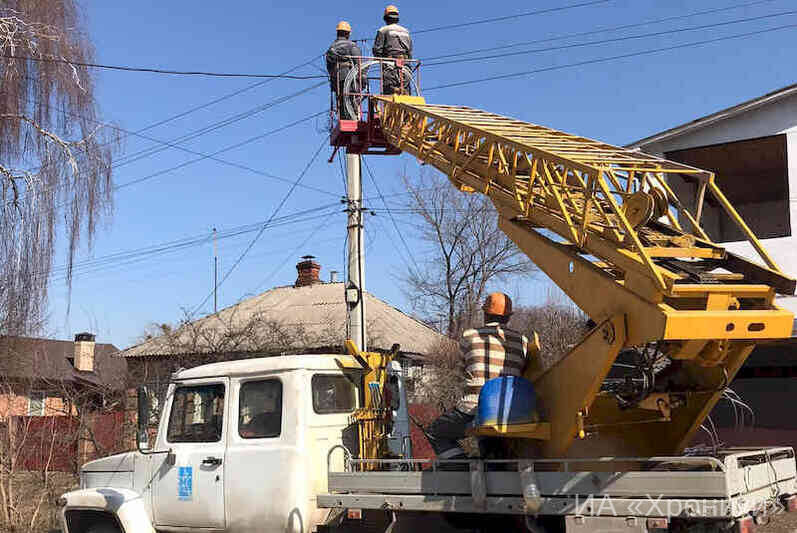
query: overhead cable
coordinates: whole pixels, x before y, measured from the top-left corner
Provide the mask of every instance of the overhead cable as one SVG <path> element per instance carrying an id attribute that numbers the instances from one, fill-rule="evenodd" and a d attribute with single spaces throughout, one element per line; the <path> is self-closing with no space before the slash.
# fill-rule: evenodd
<path id="1" fill-rule="evenodd" d="M 205 108 L 243 93 L 247 91 L 270 83 L 274 79 L 268 79 L 248 86 L 166 118 L 134 131 L 127 130 L 114 125 L 72 113 L 56 107 L 60 111 L 72 116 L 89 120 L 97 124 L 114 129 L 122 133 L 122 138 L 129 136 L 134 136 L 146 139 L 153 142 L 170 146 L 169 142 L 142 135 L 144 132 L 159 126 L 178 119 Z M 277 98 L 267 103 L 234 116 L 233 118 L 242 120 L 252 116 L 262 111 L 286 102 L 291 99 L 314 89 L 325 83 L 322 82 L 318 84 L 289 95 Z M 182 142 L 190 140 L 230 124 L 236 120 L 225 119 L 170 141 L 171 142 Z M 116 168 L 138 160 L 164 150 L 151 147 L 124 157 L 119 163 L 111 168 Z M 217 158 L 212 159 L 223 164 L 231 165 L 278 180 L 290 182 L 290 180 L 259 171 L 243 165 L 233 163 Z M 284 72 L 291 72 L 312 63 L 322 56 L 317 56 Z M 197 155 L 205 155 L 200 152 L 192 151 L 174 146 L 173 147 Z M 311 187 L 311 189 L 328 194 L 332 194 L 317 188 Z"/>
<path id="2" fill-rule="evenodd" d="M 276 207 L 267 221 L 263 225 L 255 236 L 218 283 L 217 287 L 221 287 L 224 283 L 234 271 L 263 234 L 271 222 L 276 216 L 285 204 L 318 157 L 318 156 L 329 140 L 325 137 L 316 151 L 290 188 Z M 210 291 L 200 304 L 193 311 L 194 314 L 201 309 L 213 294 L 214 291 Z"/>
<path id="3" fill-rule="evenodd" d="M 249 138 L 216 151 L 187 161 L 175 166 L 146 175 L 115 186 L 112 190 L 117 190 L 137 184 L 185 167 L 200 161 L 213 158 L 217 155 L 252 143 L 274 134 L 284 131 L 290 128 L 313 119 L 328 112 L 327 109 L 319 112 L 311 114 L 283 126 L 270 130 L 266 132 Z M 336 195 L 327 191 L 323 193 Z"/>
<path id="4" fill-rule="evenodd" d="M 536 10 L 516 14 L 473 21 L 446 25 L 429 28 L 413 31 L 414 35 L 432 32 L 473 26 L 522 18 L 526 17 L 564 11 L 577 8 L 592 6 L 607 3 L 613 0 L 594 0 L 563 6 Z"/>
<path id="5" fill-rule="evenodd" d="M 599 45 L 646 38 L 692 31 L 702 30 L 749 22 L 797 14 L 797 11 L 787 11 L 772 14 L 729 21 L 661 31 L 629 36 L 556 46 L 484 56 L 454 59 L 423 64 L 426 68 L 436 66 L 468 62 L 483 61 L 494 59 L 501 59 L 513 56 L 523 55 Z"/>
<path id="6" fill-rule="evenodd" d="M 612 56 L 594 59 L 525 71 L 493 76 L 438 85 L 425 89 L 425 92 L 474 84 L 521 77 L 547 72 L 623 59 L 698 46 L 735 39 L 743 38 L 797 27 L 797 24 L 790 24 L 767 29 L 688 43 Z"/>
<path id="7" fill-rule="evenodd" d="M 417 272 L 420 272 L 421 270 L 411 250 L 398 226 L 392 211 L 387 203 L 371 170 L 367 162 L 366 158 L 363 158 L 363 162 L 370 178 L 384 206 L 387 211 L 393 225 L 394 229 L 403 245 Z"/>
<path id="8" fill-rule="evenodd" d="M 441 59 L 460 56 L 518 47 L 572 38 L 581 37 L 603 33 L 616 31 L 689 18 L 703 15 L 712 14 L 733 10 L 750 7 L 761 4 L 774 2 L 780 0 L 757 0 L 757 1 L 725 7 L 694 12 L 636 23 L 622 25 L 575 33 L 528 41 L 520 42 L 497 46 L 447 54 L 423 58 L 424 64 L 428 61 L 435 61 Z"/>
<path id="9" fill-rule="evenodd" d="M 317 79 L 328 79 L 328 75 L 311 75 L 301 76 L 285 74 L 234 73 L 211 72 L 205 71 L 185 71 L 164 69 L 145 67 L 138 67 L 80 62 L 73 61 L 63 58 L 41 58 L 26 56 L 5 54 L 0 57 L 7 59 L 30 61 L 48 63 L 56 63 L 89 68 L 123 71 L 188 76 L 218 77 L 233 78 L 255 78 L 278 79 L 304 80 Z"/>
<path id="10" fill-rule="evenodd" d="M 339 211 L 334 211 L 326 215 L 323 215 L 320 224 L 300 243 L 294 248 L 290 252 L 281 263 L 270 272 L 261 282 L 257 284 L 254 290 L 256 292 L 271 281 L 277 273 L 282 270 L 291 259 L 292 257 L 296 257 L 301 251 L 318 232 L 329 225 L 329 221 L 334 214 L 339 214 Z"/>
<path id="11" fill-rule="evenodd" d="M 75 263 L 73 267 L 74 276 L 89 274 L 154 259 L 170 253 L 182 251 L 206 244 L 215 237 L 212 232 L 199 235 L 135 249 L 117 252 L 101 257 Z M 337 213 L 337 210 L 329 211 L 339 205 L 335 203 L 289 214 L 275 219 L 268 225 L 269 229 L 288 225 L 292 226 L 321 218 L 328 219 L 328 215 Z M 221 232 L 217 232 L 216 239 L 220 241 L 237 237 L 259 230 L 265 222 L 261 222 L 240 226 Z M 49 276 L 55 280 L 66 279 L 69 266 L 65 265 L 53 269 Z"/>

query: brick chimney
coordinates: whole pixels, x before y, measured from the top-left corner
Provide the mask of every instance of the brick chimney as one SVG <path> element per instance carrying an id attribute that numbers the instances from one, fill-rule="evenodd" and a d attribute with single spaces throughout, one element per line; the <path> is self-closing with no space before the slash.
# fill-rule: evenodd
<path id="1" fill-rule="evenodd" d="M 95 339 L 95 335 L 87 332 L 83 332 L 75 335 L 74 350 L 74 366 L 78 371 L 94 372 L 94 361 Z"/>
<path id="2" fill-rule="evenodd" d="M 296 266 L 298 274 L 294 287 L 301 287 L 321 283 L 320 276 L 321 265 L 315 261 L 315 257 L 311 255 L 302 256 L 302 260 Z"/>

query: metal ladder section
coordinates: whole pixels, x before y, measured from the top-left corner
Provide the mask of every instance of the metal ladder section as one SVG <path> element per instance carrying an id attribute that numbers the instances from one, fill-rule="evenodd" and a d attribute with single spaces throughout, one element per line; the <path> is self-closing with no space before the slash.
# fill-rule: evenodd
<path id="1" fill-rule="evenodd" d="M 498 209 L 503 226 L 515 228 L 507 232 L 535 262 L 543 248 L 523 233 L 533 233 L 552 241 L 550 231 L 558 235 L 558 244 L 569 247 L 577 257 L 589 258 L 591 268 L 648 303 L 663 305 L 662 311 L 689 311 L 689 322 L 674 323 L 648 340 L 696 338 L 717 339 L 783 338 L 791 335 L 793 316 L 774 307 L 774 293 L 794 294 L 795 281 L 782 272 L 718 187 L 711 172 L 563 132 L 471 108 L 426 104 L 421 97 L 380 97 L 382 127 L 389 142 L 443 172 L 460 190 L 487 194 Z M 760 256 L 762 265 L 734 255 L 712 241 L 700 223 L 708 196 L 737 225 Z M 672 183 L 683 181 L 696 183 L 696 197 L 686 202 L 678 197 Z M 566 285 L 564 289 L 588 313 L 590 307 L 583 297 L 595 299 L 594 291 L 584 295 Z M 695 326 L 695 321 L 717 312 L 726 314 L 715 323 Z M 728 311 L 736 311 L 741 323 L 729 320 Z"/>

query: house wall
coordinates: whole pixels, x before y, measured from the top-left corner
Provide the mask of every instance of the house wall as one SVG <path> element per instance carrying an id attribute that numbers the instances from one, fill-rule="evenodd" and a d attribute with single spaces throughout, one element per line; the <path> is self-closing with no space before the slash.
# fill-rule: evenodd
<path id="1" fill-rule="evenodd" d="M 36 388 L 29 389 L 20 385 L 12 387 L 4 393 L 0 394 L 0 419 L 10 416 L 27 416 L 30 403 L 30 399 L 29 394 L 31 390 L 41 390 Z M 65 409 L 65 402 L 62 398 L 51 392 L 45 398 L 45 404 L 43 412 L 41 416 L 62 416 L 66 414 Z"/>
<path id="2" fill-rule="evenodd" d="M 783 271 L 793 277 L 797 277 L 797 93 L 778 101 L 731 118 L 725 119 L 667 140 L 643 145 L 641 149 L 649 153 L 661 156 L 668 152 L 783 134 L 786 136 L 786 162 L 788 181 L 787 197 L 789 202 L 790 226 L 790 236 L 767 239 L 763 239 L 764 247 Z M 742 255 L 757 262 L 762 262 L 749 242 L 723 243 L 729 251 Z M 752 209 L 741 209 L 743 218 L 765 216 L 768 212 L 765 204 Z M 797 313 L 797 297 L 779 297 L 778 304 Z M 750 181 L 751 190 L 760 184 Z M 717 223 L 707 219 L 708 226 Z"/>

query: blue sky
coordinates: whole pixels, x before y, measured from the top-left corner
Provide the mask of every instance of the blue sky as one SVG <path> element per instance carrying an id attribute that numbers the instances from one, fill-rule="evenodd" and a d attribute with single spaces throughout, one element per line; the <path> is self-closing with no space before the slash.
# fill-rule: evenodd
<path id="1" fill-rule="evenodd" d="M 795 82 L 794 66 L 796 27 L 740 38 L 513 78 L 427 91 L 428 102 L 466 105 L 618 144 L 626 143 Z M 231 3 L 143 0 L 135 3 L 85 0 L 83 4 L 99 63 L 220 72 L 280 73 L 321 54 L 333 39 L 336 21 L 344 18 L 352 24 L 354 38 L 371 38 L 381 23 L 381 2 L 280 2 L 242 1 Z M 268 219 L 291 185 L 206 158 L 116 191 L 113 222 L 99 230 L 94 249 L 80 251 L 77 262 L 208 233 L 214 226 L 222 231 Z M 129 264 L 107 264 L 75 276 L 68 314 L 66 285 L 58 276 L 52 280 L 49 334 L 64 338 L 83 330 L 95 331 L 101 341 L 125 347 L 151 322 L 175 322 L 184 308 L 195 309 L 212 288 L 212 244 L 208 242 Z M 422 69 L 424 87 L 565 65 L 797 24 L 797 14 L 786 14 L 746 22 L 581 47 L 560 48 L 567 45 L 707 25 L 793 11 L 789 0 L 770 0 L 747 7 L 586 36 L 566 38 L 510 49 L 516 51 L 553 47 L 560 49 Z M 612 0 L 596 5 L 415 35 L 416 57 L 424 58 L 521 42 L 540 40 L 744 4 L 753 0 Z M 229 305 L 250 294 L 294 282 L 298 257 L 311 252 L 323 265 L 322 277 L 344 266 L 345 214 L 330 207 L 329 215 L 267 230 L 220 289 L 219 307 Z M 103 118 L 127 130 L 135 131 L 252 85 L 260 80 L 170 76 L 97 70 L 97 93 Z M 293 181 L 326 138 L 321 117 L 218 155 L 225 160 Z M 324 86 L 180 145 L 195 152 L 212 153 L 328 108 L 328 91 Z M 581 3 L 587 0 L 495 1 L 488 3 L 464 0 L 457 3 L 406 1 L 398 4 L 403 24 L 412 31 Z M 315 85 L 318 80 L 276 80 L 144 132 L 148 137 L 168 141 Z M 367 220 L 367 290 L 402 309 L 411 308 L 396 280 L 408 259 L 385 212 Z M 280 216 L 335 203 L 344 192 L 338 165 L 325 162 L 331 152 L 326 145 L 301 182 L 315 189 L 297 188 L 280 211 Z M 120 185 L 186 163 L 198 156 L 170 148 L 119 166 L 113 178 Z M 399 173 L 417 169 L 412 156 L 372 158 L 368 161 L 389 204 L 398 207 L 404 200 Z M 226 272 L 255 234 L 251 232 L 220 240 L 221 272 Z M 525 304 L 539 303 L 550 289 L 544 280 L 526 280 L 507 288 Z M 404 214 L 395 216 L 417 259 L 424 256 L 424 248 L 413 236 L 413 218 Z M 159 145 L 131 135 L 125 139 L 119 159 Z M 368 177 L 363 185 L 372 207 L 383 207 Z M 321 59 L 295 72 L 307 76 L 322 73 Z M 212 299 L 200 309 L 212 312 Z"/>

